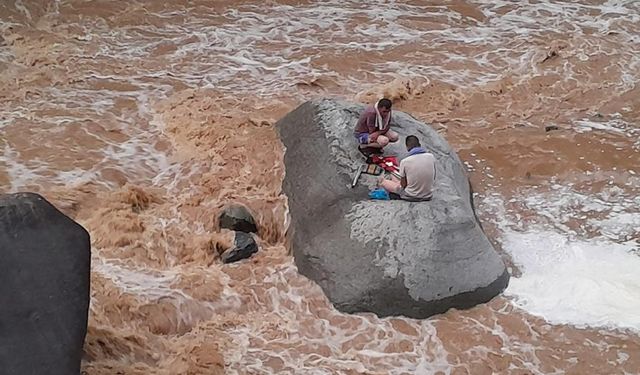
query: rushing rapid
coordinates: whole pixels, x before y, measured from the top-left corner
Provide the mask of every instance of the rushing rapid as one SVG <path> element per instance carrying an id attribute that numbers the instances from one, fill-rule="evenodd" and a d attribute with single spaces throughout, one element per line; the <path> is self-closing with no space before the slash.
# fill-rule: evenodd
<path id="1" fill-rule="evenodd" d="M 564 2 L 548 0 L 523 3 L 481 0 L 360 2 L 356 1 L 194 1 L 11 0 L 0 2 L 0 184 L 3 192 L 37 191 L 86 228 L 92 236 L 91 305 L 83 368 L 87 374 L 273 374 L 637 374 L 640 370 L 640 257 L 640 2 L 615 0 Z M 285 247 L 288 199 L 281 193 L 284 151 L 272 124 L 306 99 L 325 96 L 370 103 L 383 95 L 394 100 L 396 108 L 410 113 L 437 129 L 458 152 L 469 172 L 481 221 L 514 275 L 504 295 L 467 311 L 455 310 L 424 320 L 343 314 L 333 309 L 319 287 L 299 274 Z M 216 230 L 216 214 L 228 202 L 243 202 L 257 214 L 261 249 L 250 261 L 221 265 L 218 252 L 233 240 L 229 232 Z"/>

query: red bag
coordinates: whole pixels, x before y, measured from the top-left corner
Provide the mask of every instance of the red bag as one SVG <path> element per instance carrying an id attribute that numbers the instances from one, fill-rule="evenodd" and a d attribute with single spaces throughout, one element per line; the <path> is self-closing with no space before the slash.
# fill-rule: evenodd
<path id="1" fill-rule="evenodd" d="M 397 159 L 395 156 L 390 156 L 384 157 L 377 155 L 372 155 L 371 158 L 372 162 L 382 168 L 386 171 L 392 173 L 399 173 L 399 169 Z"/>

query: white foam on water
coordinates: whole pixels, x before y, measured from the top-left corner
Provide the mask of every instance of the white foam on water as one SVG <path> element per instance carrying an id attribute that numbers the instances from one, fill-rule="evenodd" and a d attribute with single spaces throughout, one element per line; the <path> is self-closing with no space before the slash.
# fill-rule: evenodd
<path id="1" fill-rule="evenodd" d="M 578 120 L 573 122 L 579 127 L 575 130 L 582 133 L 588 131 L 599 130 L 611 132 L 621 134 L 625 134 L 624 130 L 616 126 L 616 123 L 598 122 L 593 121 L 588 119 Z"/>
<path id="2" fill-rule="evenodd" d="M 19 153 L 9 146 L 5 144 L 3 155 L 0 155 L 0 165 L 3 165 L 4 172 L 9 176 L 9 186 L 5 187 L 7 193 L 12 192 L 17 192 L 21 188 L 30 184 L 38 177 L 39 173 L 43 173 L 47 170 L 46 165 L 32 161 L 27 165 L 19 161 Z"/>
<path id="3" fill-rule="evenodd" d="M 589 221 L 589 224 L 594 227 L 598 227 L 605 236 L 612 238 L 630 238 L 635 235 L 640 239 L 640 212 L 623 212 L 613 215 L 615 216 L 599 220 L 593 219 Z"/>
<path id="4" fill-rule="evenodd" d="M 0 115 L 5 116 L 0 122 L 0 128 L 13 125 L 18 121 L 33 123 L 35 119 L 42 124 L 42 131 L 60 138 L 59 134 L 64 132 L 67 126 L 85 122 L 103 125 L 109 130 L 116 130 L 128 136 L 125 141 L 112 141 L 92 131 L 87 127 L 82 130 L 92 138 L 100 139 L 104 145 L 100 150 L 101 155 L 90 168 L 67 166 L 70 170 L 60 170 L 58 166 L 51 167 L 45 160 L 27 159 L 7 141 L 0 158 L 0 162 L 4 163 L 11 182 L 10 190 L 14 191 L 28 185 L 50 185 L 73 186 L 83 182 L 92 181 L 98 184 L 112 187 L 108 181 L 101 180 L 101 171 L 107 168 L 117 169 L 126 175 L 131 183 L 149 180 L 170 166 L 166 152 L 155 150 L 155 141 L 162 130 L 155 121 L 148 120 L 158 116 L 153 109 L 153 101 L 164 97 L 169 88 L 165 85 L 151 85 L 140 82 L 141 92 L 128 91 L 124 94 L 129 98 L 135 100 L 137 107 L 132 110 L 114 110 L 114 100 L 125 95 L 120 91 L 60 88 L 53 87 L 45 89 L 49 96 L 56 100 L 41 99 L 37 102 L 9 108 L 4 112 L 0 106 Z M 117 77 L 103 76 L 102 79 L 112 78 L 117 82 Z M 69 147 L 70 152 L 77 151 Z"/>
<path id="5" fill-rule="evenodd" d="M 115 262 L 98 258 L 92 267 L 92 271 L 99 273 L 111 281 L 123 291 L 151 301 L 170 296 L 188 299 L 189 297 L 185 293 L 178 289 L 171 288 L 171 284 L 179 278 L 179 274 L 174 271 L 147 271 L 130 267 L 126 267 Z"/>
<path id="6" fill-rule="evenodd" d="M 488 74 L 494 79 L 507 68 L 518 67 L 521 57 L 531 55 L 532 45 L 517 42 L 517 35 L 539 35 L 542 31 L 539 20 L 544 16 L 547 26 L 554 25 L 562 29 L 569 27 L 566 21 L 570 17 L 577 32 L 582 27 L 595 27 L 605 30 L 609 21 L 594 16 L 588 12 L 595 9 L 605 14 L 611 7 L 618 15 L 615 20 L 624 20 L 632 24 L 636 18 L 630 10 L 631 4 L 615 4 L 596 7 L 577 4 L 570 6 L 548 3 L 530 4 L 501 15 L 496 12 L 510 2 L 481 2 L 479 11 L 489 17 L 487 21 L 475 23 L 463 22 L 464 18 L 444 6 L 413 5 L 392 1 L 385 5 L 385 12 L 379 12 L 376 8 L 364 7 L 359 2 L 327 1 L 320 4 L 293 6 L 274 4 L 240 5 L 221 14 L 201 14 L 180 25 L 167 24 L 160 29 L 149 24 L 144 30 L 162 36 L 179 47 L 170 57 L 173 63 L 171 73 L 160 68 L 156 73 L 171 74 L 190 84 L 211 84 L 221 89 L 267 96 L 291 89 L 291 83 L 313 75 L 331 75 L 336 73 L 331 67 L 315 64 L 305 56 L 319 57 L 358 52 L 384 51 L 410 43 L 424 45 L 393 65 L 385 66 L 386 60 L 370 63 L 377 74 L 402 73 L 408 75 L 434 75 L 441 79 L 459 84 L 482 83 Z M 144 59 L 160 42 L 157 37 L 150 37 L 137 27 L 111 31 L 101 55 L 122 58 Z M 492 59 L 454 50 L 442 51 L 436 47 L 442 43 L 452 43 L 464 45 L 491 45 Z M 446 63 L 456 61 L 475 67 L 462 73 L 459 66 L 449 67 Z M 634 50 L 628 50 L 628 60 L 630 68 L 638 61 Z M 168 18 L 179 13 L 169 11 L 165 13 L 152 13 L 156 17 Z M 589 54 L 599 52 L 600 46 L 595 45 L 584 51 Z M 631 69 L 626 76 L 632 80 L 638 75 Z M 409 23 L 406 17 L 413 17 L 423 22 Z M 626 28 L 618 26 L 615 31 L 624 35 Z M 425 27 L 423 21 L 443 27 Z M 525 59 L 527 69 L 531 68 L 531 59 Z M 361 20 L 354 27 L 351 23 L 356 18 Z M 278 46 L 277 54 L 272 48 Z"/>
<path id="7" fill-rule="evenodd" d="M 602 131 L 625 136 L 635 141 L 631 147 L 637 152 L 640 151 L 640 127 L 635 121 L 624 121 L 622 118 L 622 114 L 618 113 L 613 113 L 609 118 L 598 121 L 587 119 L 578 120 L 573 122 L 578 126 L 575 130 L 581 133 L 592 131 Z M 635 78 L 634 85 L 638 82 L 638 78 Z"/>
<path id="8" fill-rule="evenodd" d="M 607 237 L 618 242 L 623 242 L 635 237 L 640 237 L 640 225 L 635 225 L 640 219 L 640 212 L 637 208 L 640 204 L 640 196 L 616 186 L 608 186 L 597 192 L 588 193 L 576 191 L 571 186 L 551 185 L 551 192 L 528 192 L 521 198 L 511 199 L 511 203 L 518 202 L 524 209 L 535 213 L 540 222 L 570 235 L 586 237 L 589 233 L 593 235 Z M 579 220 L 584 223 L 577 228 L 571 229 L 569 222 Z"/>
<path id="9" fill-rule="evenodd" d="M 434 324 L 428 320 L 421 321 L 403 318 L 379 318 L 372 315 L 342 314 L 332 307 L 317 284 L 303 281 L 292 259 L 284 263 L 271 268 L 263 276 L 251 275 L 251 283 L 259 288 L 268 287 L 262 293 L 266 298 L 259 299 L 263 310 L 256 313 L 261 317 L 228 331 L 235 347 L 225 353 L 229 366 L 224 370 L 230 374 L 245 374 L 248 368 L 257 373 L 270 373 L 270 369 L 265 366 L 265 361 L 275 356 L 283 360 L 287 367 L 282 373 L 318 374 L 353 373 L 417 374 L 452 373 L 447 350 L 443 347 Z M 417 336 L 407 335 L 393 328 L 391 323 L 392 319 L 402 320 L 416 331 Z M 388 352 L 384 349 L 391 344 L 397 344 L 405 340 L 412 343 L 410 350 Z M 329 357 L 309 349 L 299 351 L 298 347 L 321 348 L 330 352 Z M 349 328 L 330 322 L 335 318 L 350 322 Z M 351 344 L 364 334 L 371 339 L 358 344 Z M 318 316 L 317 308 L 324 312 Z"/>
<path id="10" fill-rule="evenodd" d="M 179 267 L 169 270 L 148 270 L 119 264 L 117 260 L 109 260 L 98 258 L 93 260 L 92 272 L 97 272 L 114 283 L 121 291 L 132 294 L 138 299 L 147 303 L 152 303 L 162 300 L 170 300 L 181 312 L 178 316 L 187 322 L 191 318 L 189 311 L 194 306 L 198 306 L 208 310 L 211 314 L 218 313 L 239 308 L 241 303 L 239 295 L 227 286 L 228 278 L 223 273 L 223 289 L 218 300 L 212 302 L 204 301 L 194 298 L 182 289 L 171 285 L 178 281 L 183 273 Z"/>
<path id="11" fill-rule="evenodd" d="M 97 52 L 80 45 L 72 56 L 99 61 L 94 66 L 78 71 L 74 86 L 42 89 L 42 99 L 24 98 L 24 117 L 46 108 L 68 110 L 70 119 L 102 120 L 111 113 L 131 139 L 121 143 L 108 143 L 103 158 L 91 171 L 116 166 L 133 175 L 173 189 L 198 170 L 170 165 L 153 146 L 154 137 L 162 131 L 155 123 L 152 103 L 172 93 L 172 87 L 161 82 L 168 77 L 190 87 L 210 86 L 234 96 L 253 95 L 267 97 L 292 91 L 292 84 L 313 77 L 330 77 L 341 84 L 340 91 L 355 93 L 371 81 L 372 72 L 380 82 L 392 74 L 417 75 L 466 87 L 499 79 L 508 70 L 517 72 L 523 81 L 541 72 L 538 59 L 555 32 L 575 33 L 588 41 L 577 47 L 581 58 L 609 54 L 620 45 L 602 46 L 582 34 L 581 27 L 595 28 L 600 34 L 615 30 L 621 38 L 634 38 L 628 26 L 639 20 L 639 2 L 614 1 L 593 5 L 541 2 L 516 7 L 512 1 L 480 1 L 481 11 L 488 19 L 483 22 L 467 22 L 463 16 L 442 6 L 412 5 L 397 1 L 386 1 L 384 11 L 356 1 L 325 1 L 291 7 L 272 3 L 253 5 L 240 4 L 222 14 L 196 11 L 152 13 L 146 15 L 167 18 L 167 24 L 115 28 L 95 16 L 79 21 L 86 32 L 74 40 L 98 45 Z M 264 372 L 266 354 L 276 355 L 301 373 L 372 372 L 392 374 L 451 372 L 452 365 L 431 321 L 404 320 L 418 331 L 419 341 L 411 352 L 384 354 L 385 345 L 405 338 L 385 319 L 358 317 L 357 328 L 344 329 L 316 316 L 307 305 L 310 298 L 328 305 L 318 285 L 292 286 L 291 281 L 300 277 L 292 261 L 263 277 L 250 279 L 257 286 L 272 283 L 266 307 L 255 315 L 260 318 L 231 332 L 237 348 L 224 355 L 231 364 L 228 373 L 246 373 L 247 369 Z M 524 273 L 521 279 L 512 278 L 515 304 L 520 296 L 529 298 L 521 306 L 558 323 L 622 326 L 635 324 L 614 301 L 605 312 L 597 309 L 586 319 L 578 320 L 579 299 L 564 307 L 562 298 L 570 297 L 552 288 L 551 292 L 528 286 L 527 282 L 553 280 L 579 292 L 583 282 L 597 283 L 596 293 L 623 293 L 608 285 L 636 281 L 631 274 L 621 278 L 609 271 L 600 278 L 566 274 L 581 264 L 592 272 L 607 251 L 615 254 L 615 261 L 630 261 L 628 249 L 633 243 L 616 244 L 603 238 L 576 241 L 566 222 L 583 211 L 563 204 L 578 200 L 588 213 L 603 213 L 604 221 L 590 222 L 615 237 L 632 235 L 636 214 L 627 209 L 637 202 L 630 198 L 618 203 L 624 209 L 614 211 L 608 198 L 577 197 L 568 194 L 537 195 L 526 202 L 556 226 L 521 227 L 521 233 L 512 229 L 519 224 L 514 218 L 503 227 L 505 247 L 512 250 Z M 172 286 L 182 269 L 152 271 L 108 260 L 95 260 L 94 271 L 113 281 L 117 288 L 149 302 L 165 297 L 215 310 L 240 304 L 240 298 L 226 287 L 219 306 L 198 301 Z M 628 63 L 619 80 L 611 80 L 616 87 L 627 88 L 639 79 L 637 44 L 628 43 L 619 60 Z M 540 373 L 534 345 L 512 341 L 498 324 L 493 333 L 505 343 L 504 352 L 526 352 L 533 360 L 524 364 L 531 373 Z M 27 185 L 46 171 L 22 163 L 7 149 L 4 157 L 17 161 L 10 166 L 17 185 Z M 369 52 L 370 62 L 360 64 L 356 71 L 334 67 L 321 59 Z M 282 336 L 271 340 L 287 349 L 279 350 L 261 343 L 265 341 L 262 323 L 269 318 L 278 323 Z M 104 80 L 132 83 L 140 90 L 97 90 L 89 83 Z M 167 60 L 154 65 L 151 51 L 167 41 L 178 49 L 162 57 Z M 330 357 L 304 353 L 295 347 L 311 343 L 330 347 Z M 387 50 L 406 45 L 421 46 L 397 61 L 389 61 Z M 362 348 L 341 349 L 343 344 L 363 332 L 374 333 Z M 131 113 L 113 108 L 116 98 L 136 97 L 137 108 Z M 47 123 L 64 127 L 67 118 L 41 115 Z M 58 176 L 65 181 L 87 176 L 76 170 Z M 489 51 L 476 56 L 462 46 L 484 46 Z M 569 80 L 575 69 L 569 62 L 560 71 Z M 592 9 L 617 14 L 609 18 L 589 14 Z M 316 318 L 312 331 L 299 317 Z M 0 108 L 0 116 L 10 115 L 17 107 Z M 161 218 L 153 226 L 162 228 L 172 223 Z M 461 46 L 461 51 L 441 47 L 446 45 Z M 171 15 L 186 16 L 172 24 Z M 116 75 L 109 74 L 110 66 L 118 67 Z M 197 233 L 206 231 L 200 225 L 192 230 Z M 12 123 L 0 118 L 0 127 Z M 344 316 L 332 309 L 329 316 Z M 562 201 L 551 201 L 553 196 L 562 196 Z M 502 16 L 502 7 L 513 9 Z M 542 252 L 554 246 L 556 253 Z M 103 64 L 105 72 L 93 71 Z M 444 30 L 427 25 L 440 24 Z M 601 246 L 602 255 L 592 247 Z M 629 224 L 620 228 L 620 219 Z M 618 220 L 610 212 L 620 213 Z"/>
<path id="12" fill-rule="evenodd" d="M 32 17 L 30 12 L 28 9 L 21 0 L 16 0 L 14 3 L 15 8 L 19 11 L 25 15 L 28 20 L 32 20 Z"/>
<path id="13" fill-rule="evenodd" d="M 633 38 L 633 24 L 639 20 L 637 3 L 611 1 L 598 5 L 541 2 L 523 7 L 513 7 L 510 1 L 478 1 L 478 10 L 488 18 L 481 22 L 472 21 L 445 6 L 389 1 L 384 12 L 357 2 L 327 1 L 293 7 L 272 3 L 258 5 L 244 4 L 216 13 L 169 9 L 148 15 L 168 20 L 160 28 L 154 24 L 116 27 L 99 18 L 82 19 L 78 25 L 84 32 L 69 39 L 65 45 L 69 57 L 100 62 L 74 71 L 74 85 L 41 87 L 39 98 L 25 98 L 22 107 L 0 106 L 0 127 L 9 125 L 18 118 L 35 118 L 46 123 L 64 126 L 63 117 L 99 121 L 114 114 L 127 135 L 135 139 L 128 144 L 110 145 L 104 149 L 105 159 L 86 175 L 70 174 L 58 176 L 57 181 L 78 177 L 98 176 L 97 169 L 111 164 L 134 178 L 145 179 L 166 169 L 167 165 L 154 147 L 144 146 L 155 134 L 139 134 L 140 123 L 150 123 L 150 104 L 169 95 L 174 88 L 161 80 L 170 77 L 192 87 L 208 86 L 237 95 L 254 95 L 265 97 L 291 92 L 295 83 L 308 81 L 309 77 L 324 77 L 340 83 L 340 93 L 355 94 L 370 80 L 369 72 L 376 72 L 378 82 L 398 74 L 411 77 L 424 76 L 465 87 L 484 84 L 500 79 L 506 71 L 516 72 L 522 81 L 542 72 L 537 59 L 547 46 L 520 42 L 518 36 L 544 37 L 549 27 L 565 30 L 570 27 L 580 32 L 584 27 L 595 28 L 601 32 L 615 31 L 622 38 Z M 630 42 L 623 51 L 618 44 L 602 44 L 599 37 L 581 36 L 583 43 L 573 47 L 580 56 L 619 55 L 620 78 L 609 81 L 622 89 L 631 87 L 639 79 L 640 51 Z M 337 69 L 321 59 L 372 52 L 376 55 L 352 71 Z M 578 125 L 580 131 L 597 128 L 611 132 L 621 132 L 640 138 L 633 129 L 619 127 L 620 121 L 609 126 L 597 124 Z M 163 43 L 173 44 L 177 49 L 166 54 L 164 64 L 149 64 L 149 56 Z M 140 112 L 136 115 L 113 108 L 115 101 L 124 97 L 136 98 Z M 131 91 L 97 89 L 90 83 L 105 80 L 133 84 Z M 415 44 L 420 46 L 396 61 L 385 58 L 387 51 Z M 569 60 L 560 69 L 562 75 L 570 80 L 577 68 Z M 10 61 L 11 48 L 1 48 L 0 59 Z M 41 110 L 64 110 L 65 115 L 43 115 Z M 460 49 L 442 50 L 439 45 L 461 45 Z M 58 11 L 56 2 L 48 15 L 54 19 Z M 177 23 L 171 23 L 172 17 L 190 16 Z M 481 53 L 471 53 L 463 46 L 472 46 Z M 10 23 L 1 20 L 0 29 L 6 30 Z M 39 177 L 40 171 L 31 171 L 23 180 L 28 176 Z M 109 66 L 119 67 L 118 74 L 110 72 Z M 23 12 L 24 5 L 19 1 L 14 5 Z M 86 48 L 88 39 L 97 49 Z M 544 29 L 540 24 L 540 18 L 546 20 Z M 107 68 L 97 71 L 101 63 Z M 512 9 L 503 14 L 505 6 Z"/>
<path id="14" fill-rule="evenodd" d="M 5 47 L 0 44 L 0 64 L 4 63 L 5 64 L 10 62 L 14 57 L 9 48 Z M 2 26 L 0 23 L 0 31 Z"/>
<path id="15" fill-rule="evenodd" d="M 638 244 L 630 243 L 619 244 L 604 239 L 594 240 L 574 240 L 563 234 L 552 231 L 539 230 L 522 232 L 508 231 L 503 234 L 503 247 L 511 256 L 514 262 L 522 272 L 522 277 L 512 277 L 505 294 L 513 297 L 516 305 L 535 315 L 541 316 L 551 323 L 610 328 L 630 328 L 640 331 L 640 268 L 640 257 L 632 252 L 638 249 Z"/>
<path id="16" fill-rule="evenodd" d="M 500 195 L 494 194 L 484 198 L 480 205 L 481 210 L 494 217 L 503 235 L 498 239 L 522 274 L 518 277 L 512 277 L 504 295 L 512 297 L 515 305 L 554 324 L 569 324 L 581 327 L 592 327 L 640 330 L 640 272 L 640 237 L 636 224 L 640 219 L 640 213 L 633 204 L 635 198 L 616 187 L 610 187 L 596 194 L 587 194 L 574 191 L 569 187 L 557 185 L 546 193 L 522 192 L 524 207 L 535 211 L 544 222 L 524 223 L 518 209 L 514 212 L 505 208 L 505 203 Z M 585 228 L 571 230 L 566 224 L 569 220 L 585 217 Z M 590 219 L 584 214 L 601 215 L 600 219 Z M 587 238 L 588 232 L 596 237 Z M 514 198 L 507 203 L 519 200 Z"/>

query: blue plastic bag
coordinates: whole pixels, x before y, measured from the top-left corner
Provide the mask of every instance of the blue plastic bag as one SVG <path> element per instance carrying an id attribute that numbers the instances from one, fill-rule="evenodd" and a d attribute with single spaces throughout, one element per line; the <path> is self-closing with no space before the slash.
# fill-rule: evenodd
<path id="1" fill-rule="evenodd" d="M 382 188 L 377 188 L 369 193 L 369 198 L 376 200 L 390 200 L 390 197 L 387 191 Z"/>

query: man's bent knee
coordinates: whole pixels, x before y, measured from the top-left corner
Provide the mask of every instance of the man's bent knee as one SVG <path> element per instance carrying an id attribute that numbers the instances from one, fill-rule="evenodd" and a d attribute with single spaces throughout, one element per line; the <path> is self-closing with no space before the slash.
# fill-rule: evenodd
<path id="1" fill-rule="evenodd" d="M 389 138 L 388 138 L 385 136 L 380 135 L 382 136 L 378 136 L 377 141 L 378 145 L 379 144 L 383 147 L 389 144 Z"/>
<path id="2" fill-rule="evenodd" d="M 390 142 L 394 142 L 398 141 L 399 137 L 400 136 L 396 133 L 392 131 L 388 131 L 386 135 Z"/>

